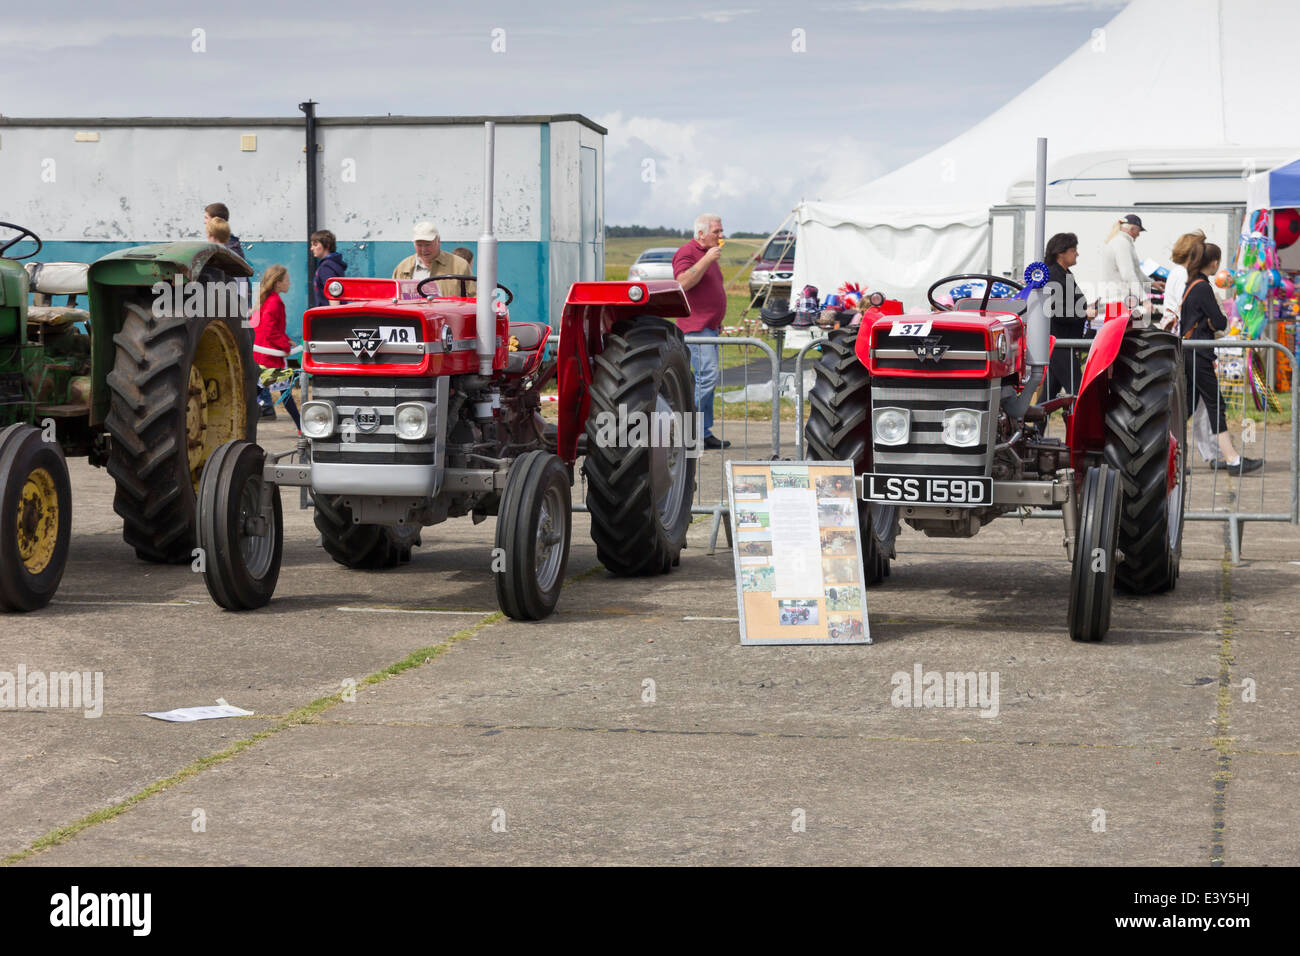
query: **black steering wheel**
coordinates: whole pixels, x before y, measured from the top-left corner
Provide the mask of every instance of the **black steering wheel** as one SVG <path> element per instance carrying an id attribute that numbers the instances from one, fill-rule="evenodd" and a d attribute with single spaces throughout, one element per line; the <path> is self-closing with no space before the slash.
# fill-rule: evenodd
<path id="1" fill-rule="evenodd" d="M 417 294 L 428 298 L 432 296 L 424 292 L 424 286 L 428 283 L 440 280 L 459 280 L 461 284 L 461 292 L 464 293 L 465 289 L 464 282 L 477 281 L 477 275 L 457 274 L 445 274 L 443 275 L 432 275 L 421 280 L 417 285 Z M 495 286 L 506 293 L 507 297 L 505 304 L 508 306 L 513 300 L 513 292 L 500 283 Z"/>
<path id="2" fill-rule="evenodd" d="M 32 257 L 40 252 L 43 247 L 43 242 L 37 235 L 28 228 L 6 222 L 0 222 L 0 227 L 19 231 L 19 235 L 0 245 L 0 257 L 10 258 L 16 261 Z M 36 242 L 36 249 L 24 256 L 10 257 L 4 255 L 7 250 L 25 238 L 29 238 Z"/>
<path id="3" fill-rule="evenodd" d="M 972 280 L 976 279 L 985 280 L 986 284 L 979 311 L 987 311 L 994 283 L 1001 283 L 1011 286 L 1018 292 L 1024 290 L 1024 285 L 1012 279 L 985 274 L 962 274 L 944 277 L 932 284 L 927 291 L 927 298 L 933 310 L 941 311 L 952 311 L 956 306 L 945 306 L 936 302 L 933 296 L 934 291 L 941 286 L 960 280 Z"/>

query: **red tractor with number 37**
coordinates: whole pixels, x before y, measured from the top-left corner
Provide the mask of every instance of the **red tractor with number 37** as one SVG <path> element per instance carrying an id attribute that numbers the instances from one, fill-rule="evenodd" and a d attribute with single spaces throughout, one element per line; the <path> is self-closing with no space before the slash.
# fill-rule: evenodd
<path id="1" fill-rule="evenodd" d="M 256 444 L 234 440 L 217 449 L 203 471 L 199 492 L 198 544 L 203 551 L 205 582 L 215 602 L 232 611 L 265 606 L 278 581 L 283 544 L 280 485 L 309 487 L 322 544 L 333 560 L 350 568 L 381 569 L 409 560 L 424 528 L 457 516 L 497 517 L 493 569 L 499 606 L 511 619 L 543 619 L 554 610 L 563 584 L 571 542 L 571 485 L 584 430 L 588 507 L 598 559 L 618 575 L 665 573 L 678 563 L 691 517 L 697 452 L 688 446 L 694 414 L 694 382 L 682 333 L 667 318 L 690 314 L 685 295 L 675 281 L 575 282 L 564 307 L 556 356 L 548 360 L 549 325 L 509 321 L 511 292 L 496 282 L 496 241 L 492 234 L 492 125 L 486 129 L 485 229 L 477 248 L 478 276 L 431 276 L 418 282 L 386 279 L 335 279 L 326 284 L 325 294 L 337 304 L 311 309 L 304 316 L 303 369 L 313 377 L 301 414 L 308 455 L 293 449 L 269 455 Z M 559 427 L 550 427 L 539 414 L 540 391 L 558 378 Z M 438 280 L 475 280 L 477 296 L 445 297 Z M 662 423 L 651 431 L 610 428 L 613 420 Z"/>
<path id="2" fill-rule="evenodd" d="M 1106 321 L 1089 350 L 1077 395 L 1032 404 L 1054 345 L 1045 308 L 1047 269 L 1039 262 L 1028 267 L 1017 298 L 990 298 L 995 283 L 1009 280 L 987 275 L 950 276 L 935 282 L 928 291 L 933 313 L 878 317 L 858 330 L 833 333 L 821 350 L 805 433 L 809 458 L 853 462 L 862 482 L 859 511 L 868 584 L 887 577 L 901 521 L 931 537 L 971 537 L 993 518 L 1039 509 L 1061 512 L 1066 550 L 1072 564 L 1068 630 L 1075 640 L 1101 641 L 1109 627 L 1114 587 L 1138 595 L 1172 590 L 1178 578 L 1185 505 L 1183 493 L 1186 419 L 1181 343 L 1177 336 L 1144 325 L 1144 315 L 1135 308 Z M 933 299 L 936 289 L 972 278 L 985 281 L 984 296 L 941 305 Z M 1047 416 L 1056 409 L 1065 409 L 1066 440 L 1047 436 Z"/>

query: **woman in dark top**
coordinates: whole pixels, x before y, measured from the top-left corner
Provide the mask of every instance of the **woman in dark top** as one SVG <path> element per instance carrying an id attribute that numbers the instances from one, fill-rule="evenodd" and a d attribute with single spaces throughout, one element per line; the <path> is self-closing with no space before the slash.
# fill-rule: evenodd
<path id="1" fill-rule="evenodd" d="M 1228 322 L 1213 291 L 1209 277 L 1218 271 L 1222 251 L 1217 245 L 1197 240 L 1187 259 L 1188 284 L 1182 298 L 1180 332 L 1184 340 L 1214 340 L 1214 333 L 1227 330 Z M 1219 389 L 1214 367 L 1214 349 L 1184 349 L 1188 415 L 1193 414 L 1198 401 L 1204 402 L 1223 457 L 1212 464 L 1215 469 L 1223 468 L 1236 475 L 1260 469 L 1262 460 L 1239 457 L 1228 433 L 1223 398 Z"/>
<path id="2" fill-rule="evenodd" d="M 1049 269 L 1049 278 L 1043 289 L 1046 294 L 1046 310 L 1051 322 L 1051 334 L 1057 338 L 1085 338 L 1087 321 L 1095 312 L 1088 307 L 1086 298 L 1078 288 L 1070 268 L 1078 261 L 1077 236 L 1072 233 L 1060 233 L 1052 236 L 1047 244 L 1044 257 Z M 1074 351 L 1064 347 L 1057 347 L 1052 350 L 1044 390 L 1039 400 L 1046 402 L 1061 392 L 1074 395 L 1080 378 L 1078 356 Z"/>

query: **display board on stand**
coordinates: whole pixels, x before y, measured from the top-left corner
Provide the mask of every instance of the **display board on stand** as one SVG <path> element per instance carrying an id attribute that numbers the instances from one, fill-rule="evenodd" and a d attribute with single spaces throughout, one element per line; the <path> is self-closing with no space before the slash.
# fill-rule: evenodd
<path id="1" fill-rule="evenodd" d="M 792 644 L 870 643 L 856 485 L 852 462 L 726 462 L 726 474 L 732 521 L 741 643 L 747 645 Z"/>

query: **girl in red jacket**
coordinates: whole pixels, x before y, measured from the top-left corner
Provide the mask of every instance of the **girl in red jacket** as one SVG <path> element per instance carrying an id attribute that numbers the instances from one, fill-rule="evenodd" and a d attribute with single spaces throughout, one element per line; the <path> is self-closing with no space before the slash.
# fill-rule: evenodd
<path id="1" fill-rule="evenodd" d="M 290 291 L 290 278 L 284 265 L 271 265 L 260 280 L 258 314 L 254 322 L 256 346 L 288 354 L 295 345 L 286 333 L 286 313 L 281 294 Z M 285 357 L 254 350 L 256 359 L 264 369 L 286 369 Z M 263 418 L 275 419 L 274 400 L 270 388 L 264 385 L 259 394 L 259 402 L 263 407 Z M 284 400 L 285 407 L 297 428 L 301 429 L 300 416 L 293 399 L 291 384 Z M 270 376 L 263 373 L 262 381 L 280 376 Z"/>

